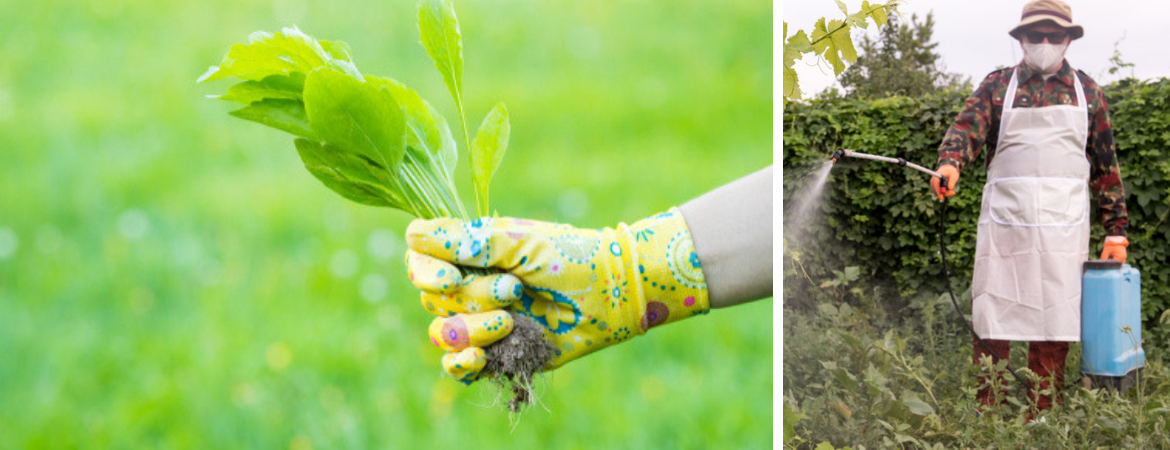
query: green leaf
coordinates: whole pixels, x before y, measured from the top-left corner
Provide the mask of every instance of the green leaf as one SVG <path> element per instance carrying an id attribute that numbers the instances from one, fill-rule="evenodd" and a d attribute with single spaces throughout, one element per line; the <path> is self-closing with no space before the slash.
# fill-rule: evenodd
<path id="1" fill-rule="evenodd" d="M 419 4 L 419 26 L 421 42 L 442 76 L 462 116 L 462 87 L 461 80 L 463 69 L 463 53 L 460 29 L 452 3 L 448 0 L 422 0 Z"/>
<path id="2" fill-rule="evenodd" d="M 784 67 L 783 78 L 783 92 L 785 97 L 796 99 L 800 99 L 803 95 L 799 88 L 799 82 L 797 74 L 793 68 L 795 61 L 802 58 L 803 54 L 813 52 L 814 48 L 803 30 L 799 30 L 796 34 L 787 38 L 783 50 L 783 63 Z M 786 33 L 787 24 L 784 22 L 784 32 Z"/>
<path id="3" fill-rule="evenodd" d="M 811 37 L 815 52 L 824 56 L 834 68 L 834 74 L 838 75 L 845 70 L 845 62 L 852 63 L 856 61 L 857 54 L 849 34 L 849 25 L 839 20 L 830 21 L 826 28 L 825 19 L 821 18 L 816 23 Z"/>
<path id="4" fill-rule="evenodd" d="M 329 187 L 349 199 L 366 204 L 397 207 L 422 218 L 445 216 L 468 217 L 452 179 L 457 159 L 457 148 L 446 121 L 438 111 L 413 91 L 393 80 L 362 76 L 353 64 L 351 49 L 343 42 L 318 41 L 294 28 L 286 28 L 277 33 L 254 32 L 246 43 L 233 46 L 218 67 L 213 67 L 198 80 L 204 82 L 233 76 L 243 80 L 219 96 L 208 96 L 246 105 L 230 114 L 289 132 L 306 139 L 297 142 L 297 149 L 308 170 Z M 455 56 L 447 55 L 447 62 L 455 61 L 452 82 L 458 95 L 462 66 L 461 46 L 453 9 L 448 1 L 428 1 L 432 5 L 440 5 L 439 14 L 453 23 Z"/>
<path id="5" fill-rule="evenodd" d="M 369 158 L 354 153 L 348 152 L 331 144 L 312 141 L 313 148 L 297 148 L 306 166 L 325 166 L 335 171 L 346 179 L 385 187 L 393 193 L 393 185 L 390 181 L 393 176 L 388 170 Z M 319 150 L 312 152 L 306 153 L 307 150 Z M 306 146 L 306 143 L 300 143 L 299 146 Z M 393 197 L 400 198 L 401 194 Z"/>
<path id="6" fill-rule="evenodd" d="M 855 389 L 857 386 L 856 378 L 845 369 L 837 366 L 835 362 L 829 361 L 820 361 L 822 365 L 834 376 L 834 378 L 846 388 L 850 390 Z"/>
<path id="7" fill-rule="evenodd" d="M 869 10 L 872 8 L 867 0 L 863 0 L 860 10 L 852 15 L 847 13 L 847 22 L 853 27 L 868 28 L 868 22 L 867 17 L 869 14 Z"/>
<path id="8" fill-rule="evenodd" d="M 815 50 L 806 34 L 803 30 L 798 30 L 795 34 L 788 38 L 785 44 L 783 58 L 784 66 L 788 68 L 793 67 L 796 60 L 801 59 L 804 53 L 814 52 Z"/>
<path id="9" fill-rule="evenodd" d="M 447 182 L 451 182 L 458 158 L 457 148 L 446 120 L 433 106 L 424 100 L 415 92 L 396 80 L 380 77 L 366 76 L 367 82 L 388 88 L 404 113 L 407 136 L 407 151 L 415 153 L 419 159 L 428 162 L 434 162 L 439 170 L 437 174 L 444 176 Z"/>
<path id="10" fill-rule="evenodd" d="M 835 450 L 835 449 L 832 444 L 826 441 L 820 443 L 813 449 L 816 450 Z"/>
<path id="11" fill-rule="evenodd" d="M 799 87 L 799 79 L 797 73 L 791 68 L 785 67 L 783 74 L 783 96 L 786 98 L 796 99 L 798 100 L 802 98 L 803 94 Z"/>
<path id="12" fill-rule="evenodd" d="M 794 411 L 785 401 L 783 408 L 783 438 L 785 443 L 790 442 L 795 436 L 794 425 L 801 419 L 805 417 L 805 415 Z"/>
<path id="13" fill-rule="evenodd" d="M 852 415 L 852 410 L 848 406 L 843 403 L 834 401 L 829 401 L 828 405 L 834 408 L 834 409 L 840 416 L 846 420 L 850 419 Z"/>
<path id="14" fill-rule="evenodd" d="M 343 151 L 360 155 L 371 160 L 392 173 L 396 173 L 401 163 L 405 149 L 405 123 L 402 110 L 388 88 L 359 80 L 333 69 L 321 68 L 310 73 L 305 82 L 304 101 L 309 123 L 320 141 Z"/>
<path id="15" fill-rule="evenodd" d="M 880 389 L 884 388 L 888 382 L 888 378 L 879 370 L 870 364 L 864 372 L 864 380 L 867 385 Z"/>
<path id="16" fill-rule="evenodd" d="M 874 8 L 870 15 L 874 20 L 875 24 L 880 28 L 888 25 L 888 13 L 887 8 L 893 8 L 890 6 L 882 6 L 880 7 Z M 863 10 L 864 12 L 867 8 L 863 2 L 862 12 Z"/>
<path id="17" fill-rule="evenodd" d="M 335 59 L 348 62 L 352 62 L 352 53 L 349 47 L 345 42 L 339 41 L 317 41 L 325 51 Z"/>
<path id="18" fill-rule="evenodd" d="M 231 47 L 219 66 L 212 66 L 197 82 L 211 81 L 231 77 L 247 80 L 261 80 L 272 75 L 287 75 L 294 72 L 306 74 L 321 66 L 330 66 L 360 79 L 360 75 L 349 59 L 348 47 L 342 43 L 328 43 L 329 50 L 321 43 L 303 33 L 293 26 L 274 34 L 261 31 L 253 33 L 246 44 L 236 44 Z"/>
<path id="19" fill-rule="evenodd" d="M 909 409 L 911 413 L 922 416 L 933 414 L 933 408 L 928 404 L 920 399 L 917 393 L 910 391 L 903 391 L 901 399 L 901 403 Z"/>
<path id="20" fill-rule="evenodd" d="M 298 136 L 315 139 L 315 135 L 308 121 L 304 105 L 299 100 L 270 98 L 254 102 L 243 108 L 229 112 L 232 116 L 266 125 Z"/>
<path id="21" fill-rule="evenodd" d="M 211 97 L 227 101 L 239 102 L 246 105 L 265 99 L 287 99 L 300 101 L 302 96 L 305 74 L 294 72 L 287 75 L 272 75 L 260 80 L 245 81 L 230 87 L 225 94 Z"/>
<path id="22" fill-rule="evenodd" d="M 340 156 L 319 143 L 304 139 L 296 139 L 294 143 L 298 153 L 307 170 L 327 187 L 348 199 L 356 202 L 373 206 L 390 206 L 410 211 L 399 195 L 378 184 L 349 178 L 345 173 L 358 173 L 351 168 L 345 169 L 339 167 Z"/>
<path id="23" fill-rule="evenodd" d="M 844 2 L 841 0 L 835 0 L 837 4 L 839 9 L 841 10 L 843 14 L 848 15 L 848 11 L 846 6 Z"/>
<path id="24" fill-rule="evenodd" d="M 510 130 L 506 105 L 501 101 L 495 105 L 485 118 L 478 129 L 469 154 L 472 170 L 472 176 L 476 193 L 477 209 L 482 217 L 490 214 L 488 207 L 488 190 L 491 179 L 501 163 L 508 145 Z"/>
<path id="25" fill-rule="evenodd" d="M 862 341 L 850 332 L 842 330 L 838 330 L 838 334 L 847 345 L 851 348 L 856 351 L 861 351 L 863 346 Z"/>

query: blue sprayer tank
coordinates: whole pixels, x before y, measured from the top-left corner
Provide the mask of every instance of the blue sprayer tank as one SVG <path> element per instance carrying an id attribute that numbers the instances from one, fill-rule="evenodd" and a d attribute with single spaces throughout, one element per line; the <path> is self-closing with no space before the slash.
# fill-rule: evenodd
<path id="1" fill-rule="evenodd" d="M 1087 261 L 1084 266 L 1082 290 L 1082 350 L 1081 371 L 1093 380 L 1094 387 L 1106 386 L 1127 389 L 1139 375 L 1139 370 L 1145 366 L 1145 353 L 1141 346 L 1141 297 L 1140 272 L 1129 265 L 1107 260 Z M 1124 331 L 1128 325 L 1131 333 Z"/>

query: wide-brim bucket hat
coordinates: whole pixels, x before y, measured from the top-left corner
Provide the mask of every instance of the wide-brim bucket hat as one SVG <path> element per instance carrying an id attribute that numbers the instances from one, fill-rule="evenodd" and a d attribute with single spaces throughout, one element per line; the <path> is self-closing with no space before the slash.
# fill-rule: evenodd
<path id="1" fill-rule="evenodd" d="M 1033 0 L 1024 5 L 1020 23 L 1008 32 L 1012 37 L 1018 40 L 1028 27 L 1039 22 L 1050 21 L 1066 30 L 1074 41 L 1084 35 L 1083 27 L 1072 22 L 1072 16 L 1071 7 L 1065 2 L 1058 0 Z"/>

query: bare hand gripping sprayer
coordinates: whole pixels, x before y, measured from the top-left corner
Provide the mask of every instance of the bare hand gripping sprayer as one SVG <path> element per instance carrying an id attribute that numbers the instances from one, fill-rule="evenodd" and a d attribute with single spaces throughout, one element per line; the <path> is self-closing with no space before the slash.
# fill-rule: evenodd
<path id="1" fill-rule="evenodd" d="M 1141 346 L 1141 305 L 1140 272 L 1129 265 L 1110 260 L 1092 260 L 1084 263 L 1082 286 L 1081 336 L 1082 346 L 1081 371 L 1091 382 L 1092 386 L 1124 390 L 1135 386 L 1145 365 L 1145 353 Z M 900 158 L 893 158 L 867 154 L 842 148 L 833 153 L 830 158 L 834 165 L 842 156 L 890 163 L 914 169 L 940 179 L 940 185 L 945 191 L 950 183 L 946 176 Z M 943 272 L 952 302 L 961 319 L 964 314 L 956 301 L 950 281 L 950 274 L 947 266 L 944 230 L 947 200 L 944 196 L 938 231 Z M 975 331 L 969 322 L 962 320 L 970 332 L 982 346 L 998 359 L 1001 359 Z M 1031 386 L 1008 365 L 1008 370 L 1023 386 Z M 1075 385 L 1071 384 L 1061 390 Z"/>

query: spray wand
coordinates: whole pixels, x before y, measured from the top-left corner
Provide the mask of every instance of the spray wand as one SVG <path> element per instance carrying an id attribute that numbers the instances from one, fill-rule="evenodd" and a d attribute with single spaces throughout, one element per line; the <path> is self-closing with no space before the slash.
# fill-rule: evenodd
<path id="1" fill-rule="evenodd" d="M 892 163 L 903 167 L 907 167 L 927 174 L 940 179 L 940 187 L 945 191 L 949 185 L 949 181 L 947 177 L 935 171 L 930 170 L 916 164 L 907 161 L 902 157 L 894 158 L 868 154 L 846 149 L 840 149 L 833 153 L 830 158 L 834 164 L 842 157 L 850 157 Z"/>

